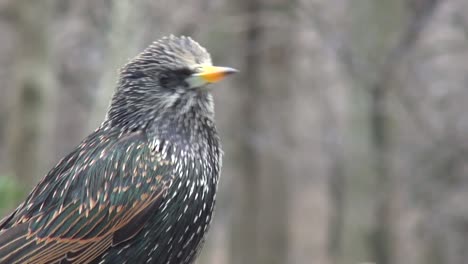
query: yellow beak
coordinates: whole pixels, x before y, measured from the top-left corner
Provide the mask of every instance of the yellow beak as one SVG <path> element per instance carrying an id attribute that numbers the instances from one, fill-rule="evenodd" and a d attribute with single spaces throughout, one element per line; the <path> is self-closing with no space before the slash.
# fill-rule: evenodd
<path id="1" fill-rule="evenodd" d="M 235 69 L 227 67 L 222 67 L 207 65 L 203 65 L 200 72 L 193 74 L 185 80 L 189 83 L 191 88 L 201 87 L 208 84 L 217 82 L 223 79 L 230 74 L 239 72 Z"/>

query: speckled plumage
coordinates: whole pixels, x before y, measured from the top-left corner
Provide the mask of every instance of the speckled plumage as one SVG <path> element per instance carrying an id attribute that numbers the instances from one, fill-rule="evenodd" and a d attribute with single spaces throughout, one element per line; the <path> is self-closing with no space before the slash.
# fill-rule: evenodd
<path id="1" fill-rule="evenodd" d="M 59 162 L 33 190 L 22 204 L 12 213 L 0 222 L 0 263 L 192 263 L 199 252 L 213 212 L 222 154 L 214 122 L 213 101 L 208 88 L 204 87 L 189 88 L 184 80 L 198 70 L 196 65 L 211 64 L 211 59 L 205 49 L 189 38 L 171 36 L 155 42 L 122 69 L 118 85 L 105 120 L 99 128 L 86 138 L 68 155 Z"/>

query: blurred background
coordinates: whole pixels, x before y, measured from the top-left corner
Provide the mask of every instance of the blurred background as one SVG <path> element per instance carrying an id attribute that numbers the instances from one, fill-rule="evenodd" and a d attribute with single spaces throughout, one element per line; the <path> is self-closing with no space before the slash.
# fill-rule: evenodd
<path id="1" fill-rule="evenodd" d="M 103 120 L 121 66 L 154 40 L 169 34 L 190 35 L 210 51 L 215 64 L 237 68 L 241 73 L 213 87 L 218 125 L 224 145 L 225 154 L 216 215 L 203 252 L 197 264 L 281 264 L 286 263 L 351 264 L 366 263 L 389 264 L 467 264 L 468 258 L 468 0 L 199 0 L 195 1 L 107 0 L 0 0 L 0 216 L 12 210 L 59 159 L 70 151 Z"/>

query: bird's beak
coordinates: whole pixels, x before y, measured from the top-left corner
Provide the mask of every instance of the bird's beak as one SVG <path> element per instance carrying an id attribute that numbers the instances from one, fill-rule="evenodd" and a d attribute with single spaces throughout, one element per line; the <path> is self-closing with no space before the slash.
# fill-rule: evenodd
<path id="1" fill-rule="evenodd" d="M 217 82 L 223 79 L 227 76 L 238 72 L 237 70 L 232 68 L 226 67 L 222 67 L 207 65 L 202 65 L 199 72 L 192 75 L 186 79 L 187 83 L 189 84 L 191 88 L 201 87 L 208 84 Z"/>

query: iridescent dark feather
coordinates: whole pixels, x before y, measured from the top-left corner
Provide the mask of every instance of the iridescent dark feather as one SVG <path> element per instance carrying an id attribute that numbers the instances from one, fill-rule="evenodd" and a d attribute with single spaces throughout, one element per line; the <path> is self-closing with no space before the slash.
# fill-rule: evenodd
<path id="1" fill-rule="evenodd" d="M 118 88 L 114 96 L 106 119 L 102 125 L 53 168 L 33 190 L 24 202 L 12 213 L 0 222 L 0 263 L 141 263 L 192 263 L 200 249 L 212 215 L 221 161 L 221 152 L 214 122 L 213 105 L 211 96 L 204 86 L 189 86 L 188 82 L 198 84 L 192 76 L 198 77 L 199 65 L 211 64 L 210 57 L 202 47 L 189 38 L 172 36 L 154 43 L 122 70 Z"/>
<path id="2" fill-rule="evenodd" d="M 94 259 L 109 248 L 135 236 L 143 227 L 142 223 L 147 219 L 150 213 L 158 208 L 173 179 L 170 168 L 173 164 L 157 155 L 157 150 L 150 148 L 146 137 L 139 132 L 120 138 L 118 133 L 108 133 L 100 135 L 101 131 L 97 131 L 86 140 L 72 153 L 60 162 L 34 190 L 24 203 L 0 228 L 7 230 L 1 236 L 2 240 L 10 235 L 16 239 L 0 246 L 0 259 L 2 263 L 47 263 L 62 259 L 67 259 L 67 252 L 73 252 L 92 247 L 95 251 L 89 251 L 88 256 L 80 258 L 79 264 Z M 16 250 L 12 251 L 4 247 L 11 247 Z"/>

